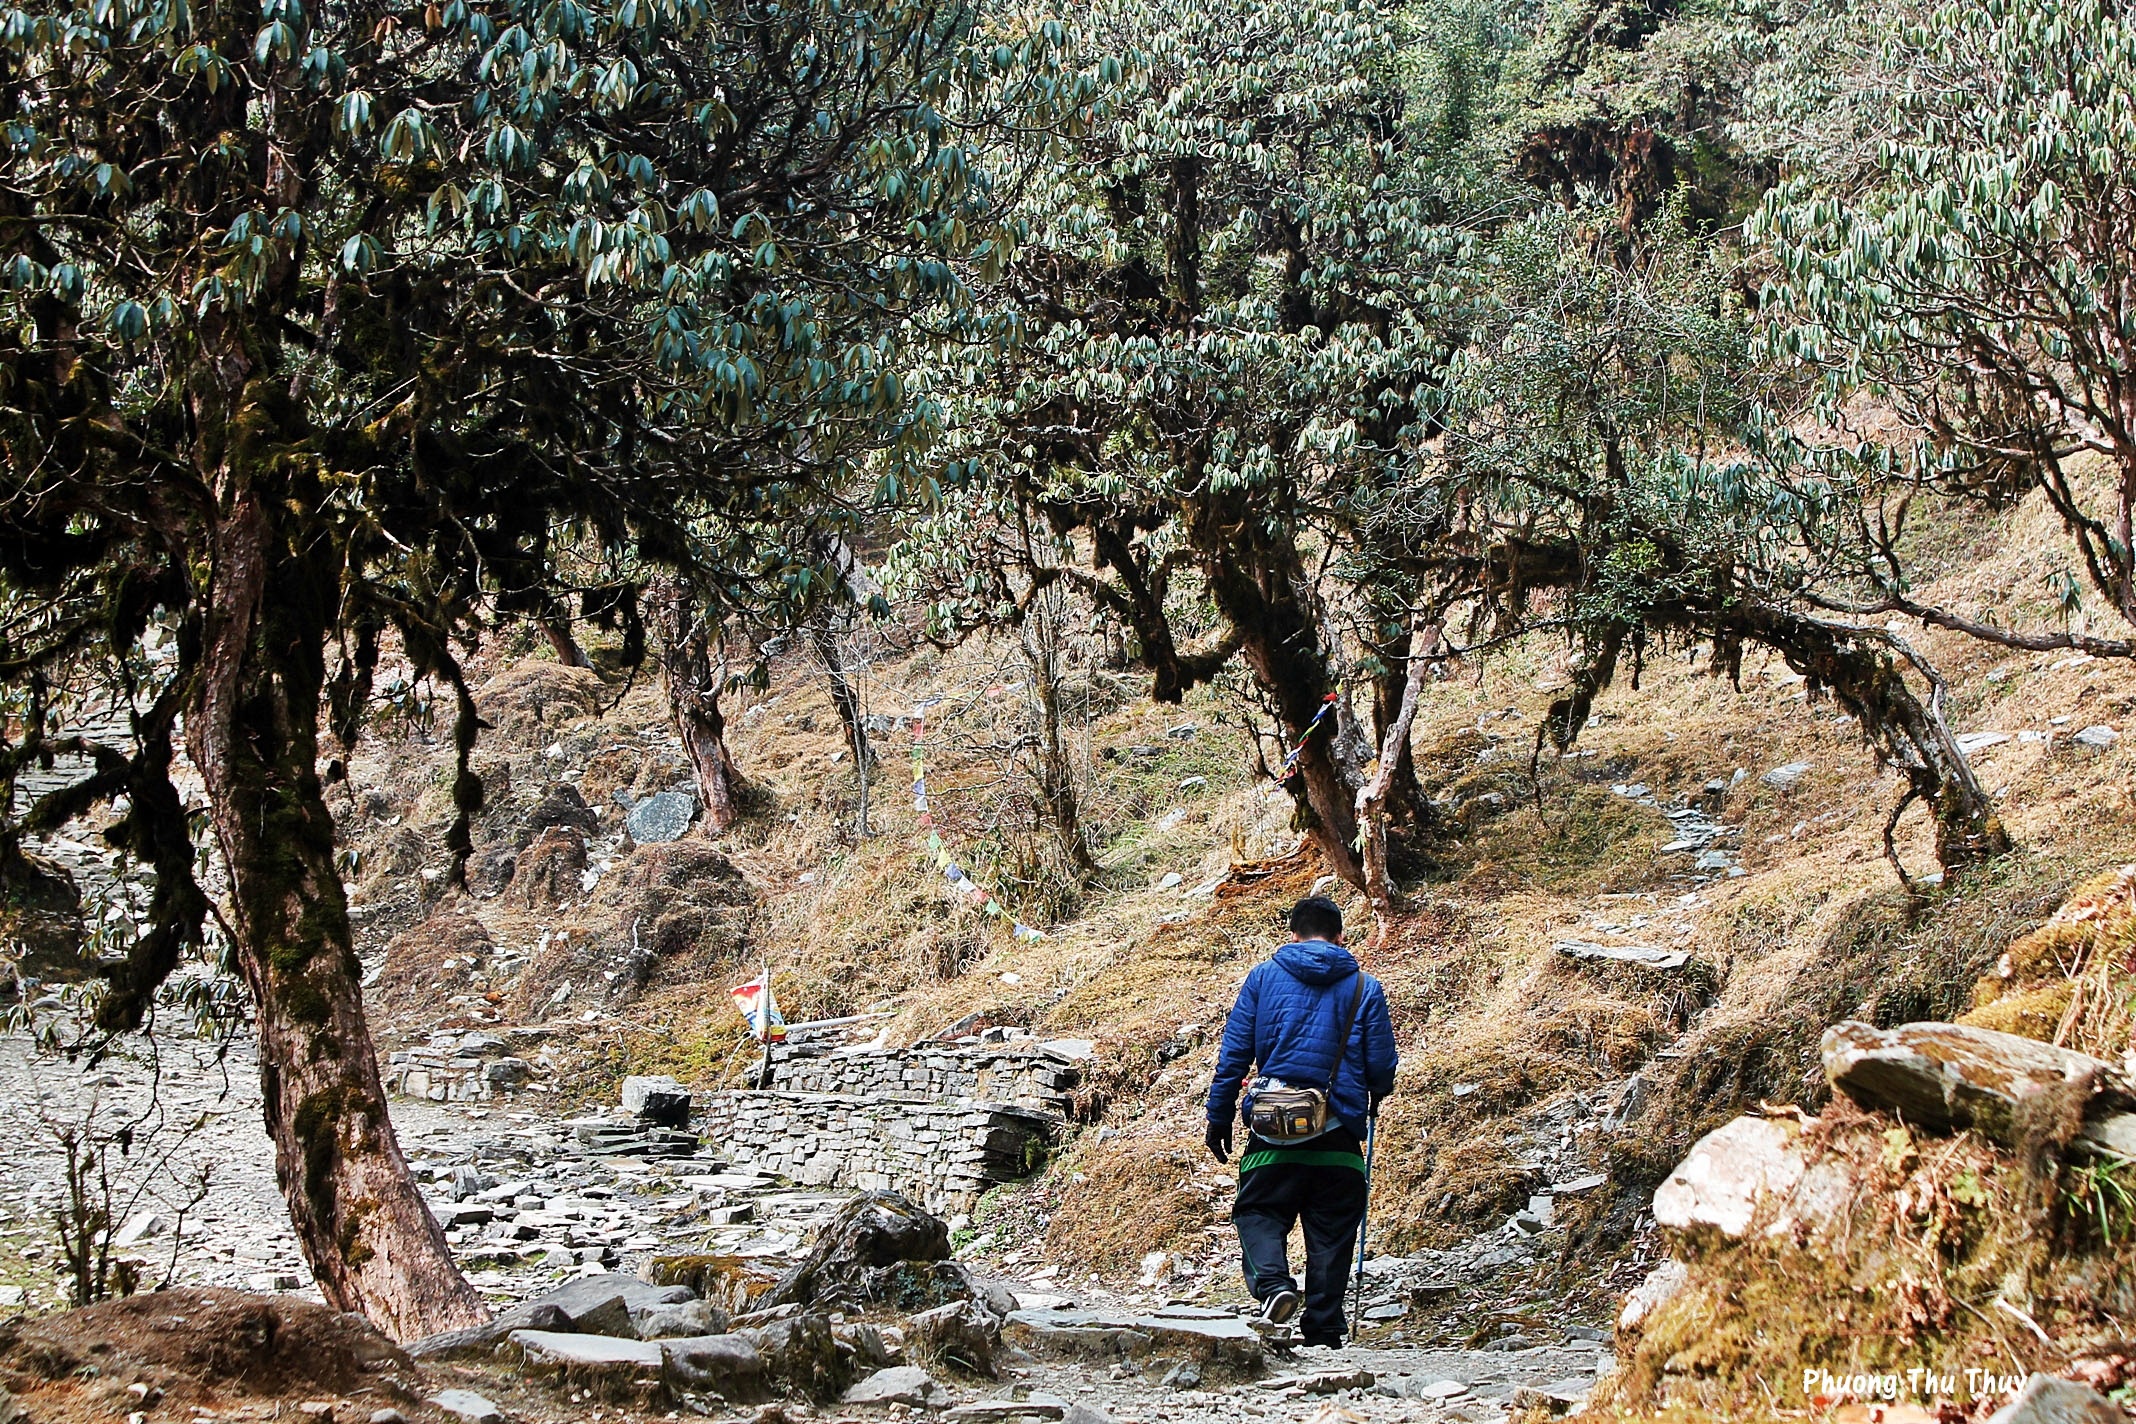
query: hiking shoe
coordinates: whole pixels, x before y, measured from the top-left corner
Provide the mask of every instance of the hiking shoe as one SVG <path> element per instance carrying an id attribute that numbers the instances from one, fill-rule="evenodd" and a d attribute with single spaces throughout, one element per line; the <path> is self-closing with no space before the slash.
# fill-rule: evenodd
<path id="1" fill-rule="evenodd" d="M 1301 1302 L 1301 1296 L 1294 1290 L 1279 1290 L 1264 1301 L 1260 1319 L 1271 1325 L 1282 1325 L 1288 1323 L 1296 1313 Z"/>

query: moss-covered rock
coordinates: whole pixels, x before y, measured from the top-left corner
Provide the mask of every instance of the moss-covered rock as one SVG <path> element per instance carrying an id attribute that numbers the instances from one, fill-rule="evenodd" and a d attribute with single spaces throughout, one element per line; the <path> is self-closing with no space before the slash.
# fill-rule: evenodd
<path id="1" fill-rule="evenodd" d="M 2131 1047 L 2132 996 L 2136 996 L 2136 865 L 2127 865 L 2081 882 L 2046 924 L 2015 941 L 1975 987 L 1973 1007 L 1958 1022 L 2055 1043 L 2119 1063 Z"/>

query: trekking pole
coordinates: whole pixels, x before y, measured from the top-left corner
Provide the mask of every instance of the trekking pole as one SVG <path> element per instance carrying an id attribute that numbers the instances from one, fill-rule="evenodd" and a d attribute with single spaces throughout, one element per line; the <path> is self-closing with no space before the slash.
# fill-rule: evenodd
<path id="1" fill-rule="evenodd" d="M 1365 1209 L 1361 1212 L 1358 1230 L 1356 1271 L 1354 1280 L 1352 1314 L 1355 1319 L 1351 1332 L 1353 1339 L 1362 1327 L 1362 1291 L 1372 1172 L 1376 1141 L 1377 1107 L 1374 1103 L 1368 1112 L 1368 1128 L 1365 1149 Z"/>

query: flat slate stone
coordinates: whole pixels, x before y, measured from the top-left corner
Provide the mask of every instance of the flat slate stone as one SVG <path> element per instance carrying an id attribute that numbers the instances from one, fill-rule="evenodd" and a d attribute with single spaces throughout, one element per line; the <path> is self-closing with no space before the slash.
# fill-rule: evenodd
<path id="1" fill-rule="evenodd" d="M 848 1388 L 841 1397 L 844 1404 L 897 1404 L 927 1408 L 943 1408 L 951 1401 L 948 1392 L 924 1370 L 916 1366 L 904 1365 L 879 1370 Z"/>
<path id="2" fill-rule="evenodd" d="M 1664 971 L 1682 969 L 1689 961 L 1691 955 L 1683 951 L 1667 951 L 1644 945 L 1614 946 L 1579 940 L 1562 940 L 1552 945 L 1556 952 L 1569 958 L 1585 961 L 1610 961 L 1634 964 Z"/>
<path id="3" fill-rule="evenodd" d="M 766 1373 L 767 1363 L 752 1338 L 735 1333 L 666 1339 L 658 1343 L 669 1379 L 688 1388 L 710 1388 L 727 1394 L 737 1386 L 751 1386 Z"/>
<path id="4" fill-rule="evenodd" d="M 527 1304 L 552 1304 L 574 1318 L 611 1298 L 620 1297 L 628 1311 L 637 1312 L 659 1306 L 679 1304 L 695 1299 L 695 1292 L 686 1286 L 658 1286 L 632 1275 L 621 1273 L 604 1273 L 569 1280 Z"/>
<path id="5" fill-rule="evenodd" d="M 1068 1401 L 1053 1395 L 1035 1391 L 1023 1399 L 1007 1398 L 988 1398 L 957 1405 L 947 1410 L 946 1417 L 951 1420 L 990 1421 L 1005 1421 L 1027 1418 L 1062 1420 L 1071 1408 Z"/>
<path id="6" fill-rule="evenodd" d="M 2039 1041 L 1974 1026 L 1940 1022 L 1911 1023 L 1887 1030 L 1859 1021 L 1845 1021 L 1826 1030 L 1819 1051 L 1830 1084 L 1866 1107 L 1896 1109 L 1910 1122 L 1936 1132 L 1969 1127 L 2006 1146 L 2016 1145 L 2020 1106 L 2041 1094 L 2075 1088 L 2127 1097 L 2127 1086 L 2111 1066 L 2100 1059 Z"/>
<path id="7" fill-rule="evenodd" d="M 1257 1367 L 1263 1358 L 1262 1340 L 1246 1321 L 1230 1313 L 1184 1308 L 1179 1311 L 1147 1314 L 1089 1309 L 1034 1309 L 1011 1312 L 1004 1326 L 1004 1340 L 1038 1354 L 1075 1357 L 1182 1356 L 1209 1364 L 1243 1368 Z"/>
<path id="8" fill-rule="evenodd" d="M 681 792 L 661 792 L 637 802 L 628 812 L 627 827 L 632 840 L 640 844 L 653 844 L 677 841 L 688 831 L 697 814 L 697 804 L 694 797 Z"/>
<path id="9" fill-rule="evenodd" d="M 471 1424 L 501 1424 L 505 1416 L 499 1407 L 485 1397 L 465 1389 L 448 1388 L 431 1397 L 428 1403 Z"/>
<path id="10" fill-rule="evenodd" d="M 661 1343 L 596 1335 L 518 1329 L 510 1334 L 510 1341 L 524 1350 L 528 1364 L 588 1368 L 629 1367 L 658 1371 L 663 1367 L 665 1357 Z"/>
<path id="11" fill-rule="evenodd" d="M 1785 789 L 1790 787 L 1812 770 L 1811 764 L 1806 762 L 1791 762 L 1774 768 L 1762 774 L 1760 778 L 1761 782 L 1777 789 Z"/>

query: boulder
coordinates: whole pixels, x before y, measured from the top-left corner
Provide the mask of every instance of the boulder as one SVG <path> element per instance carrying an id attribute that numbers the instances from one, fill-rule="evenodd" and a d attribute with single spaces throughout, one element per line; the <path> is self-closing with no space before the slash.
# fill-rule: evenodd
<path id="1" fill-rule="evenodd" d="M 2126 1424 L 2126 1417 L 2118 1407 L 2091 1389 L 2076 1382 L 2036 1373 L 2031 1376 L 2018 1396 L 1989 1417 L 1987 1424 Z"/>
<path id="2" fill-rule="evenodd" d="M 999 1378 L 995 1356 L 1000 1340 L 1003 1316 L 981 1300 L 969 1300 L 945 1305 L 914 1314 L 909 1321 L 909 1338 L 919 1358 L 988 1378 Z"/>
<path id="3" fill-rule="evenodd" d="M 879 1370 L 844 1391 L 841 1402 L 851 1405 L 900 1405 L 933 1409 L 946 1407 L 952 1402 L 948 1392 L 923 1370 L 915 1366 L 905 1365 Z"/>
<path id="4" fill-rule="evenodd" d="M 905 1311 L 972 1297 L 974 1290 L 964 1267 L 951 1260 L 946 1223 L 896 1193 L 869 1193 L 852 1200 L 824 1227 L 807 1255 L 784 1274 L 759 1305 L 850 1306 L 885 1305 Z"/>
<path id="5" fill-rule="evenodd" d="M 730 1320 L 727 1313 L 714 1303 L 700 1299 L 669 1305 L 643 1307 L 630 1313 L 635 1335 L 640 1339 L 649 1340 L 721 1336 L 725 1334 Z"/>
<path id="6" fill-rule="evenodd" d="M 695 797 L 685 793 L 668 791 L 644 798 L 632 805 L 627 817 L 627 826 L 632 840 L 641 845 L 673 842 L 682 839 L 698 813 Z"/>
<path id="7" fill-rule="evenodd" d="M 1820 1046 L 1824 1069 L 1832 1085 L 1866 1107 L 1896 1111 L 1911 1125 L 1938 1132 L 1970 1128 L 2003 1146 L 2018 1146 L 2027 1117 L 2073 1106 L 2083 1109 L 2128 1105 L 2136 1099 L 2115 1069 L 2102 1060 L 2036 1040 L 1971 1025 L 1935 1022 L 1910 1023 L 1887 1031 L 1856 1020 L 1829 1027 Z"/>
<path id="8" fill-rule="evenodd" d="M 808 1313 L 738 1332 L 750 1340 L 764 1357 L 769 1375 L 806 1397 L 822 1400 L 837 1398 L 851 1380 L 852 1364 L 849 1355 L 840 1348 L 825 1314 Z"/>
<path id="9" fill-rule="evenodd" d="M 659 1347 L 664 1358 L 666 1376 L 671 1387 L 684 1390 L 715 1393 L 730 1401 L 742 1402 L 762 1395 L 767 1371 L 765 1358 L 751 1338 L 737 1334 L 716 1333 L 660 1340 Z"/>
<path id="10" fill-rule="evenodd" d="M 646 1275 L 657 1284 L 683 1286 L 734 1316 L 755 1310 L 781 1280 L 785 1268 L 777 1258 L 712 1254 L 686 1254 L 654 1257 L 646 1263 Z"/>
<path id="11" fill-rule="evenodd" d="M 1760 1205 L 1769 1198 L 1789 1196 L 1802 1179 L 1808 1163 L 1798 1144 L 1800 1125 L 1785 1119 L 1739 1117 L 1703 1137 L 1656 1191 L 1651 1208 L 1659 1225 L 1688 1233 L 1711 1231 L 1737 1239 L 1747 1233 Z"/>
<path id="12" fill-rule="evenodd" d="M 539 832 L 553 828 L 569 828 L 585 836 L 598 835 L 599 819 L 585 801 L 577 788 L 567 782 L 558 782 L 551 785 L 529 813 L 522 844 Z"/>

